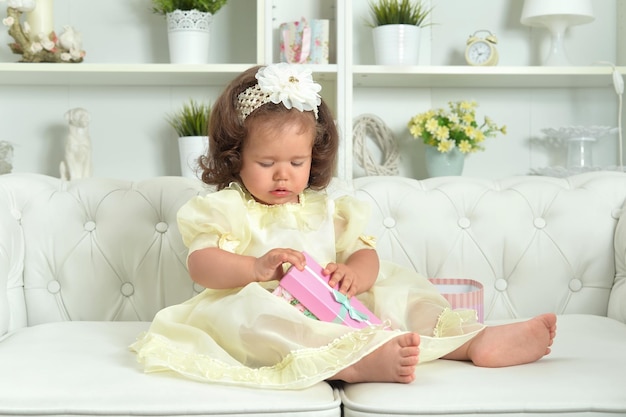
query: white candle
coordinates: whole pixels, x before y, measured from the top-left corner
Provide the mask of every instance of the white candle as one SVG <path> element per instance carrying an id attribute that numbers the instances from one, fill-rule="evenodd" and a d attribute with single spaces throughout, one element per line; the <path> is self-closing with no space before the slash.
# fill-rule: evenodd
<path id="1" fill-rule="evenodd" d="M 47 37 L 54 29 L 53 0 L 36 0 L 36 6 L 34 10 L 26 13 L 26 21 L 30 27 L 30 38 L 39 40 L 38 35 L 42 33 Z"/>

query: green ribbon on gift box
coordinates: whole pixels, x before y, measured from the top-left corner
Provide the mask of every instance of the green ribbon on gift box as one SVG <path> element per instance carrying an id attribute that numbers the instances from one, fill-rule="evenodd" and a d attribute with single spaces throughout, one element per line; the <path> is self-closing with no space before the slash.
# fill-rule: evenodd
<path id="1" fill-rule="evenodd" d="M 348 297 L 338 291 L 333 289 L 333 295 L 336 301 L 342 306 L 339 313 L 333 322 L 337 323 L 341 323 L 347 314 L 354 320 L 359 322 L 363 322 L 367 321 L 369 317 L 365 314 L 357 310 L 351 305 Z"/>

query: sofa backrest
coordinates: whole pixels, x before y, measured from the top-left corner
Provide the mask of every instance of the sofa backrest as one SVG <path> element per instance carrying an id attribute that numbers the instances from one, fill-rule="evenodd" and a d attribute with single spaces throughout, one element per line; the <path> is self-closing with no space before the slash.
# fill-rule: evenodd
<path id="1" fill-rule="evenodd" d="M 358 198 L 371 202 L 373 212 L 368 233 L 378 238 L 377 247 L 380 257 L 416 269 L 430 278 L 470 278 L 484 283 L 485 319 L 509 319 L 527 317 L 548 311 L 560 314 L 581 313 L 608 315 L 626 322 L 626 289 L 625 276 L 626 216 L 622 216 L 626 193 L 626 174 L 615 172 L 592 172 L 563 179 L 537 176 L 519 176 L 496 181 L 464 177 L 460 178 L 442 177 L 420 181 L 404 178 L 394 178 L 392 182 L 374 177 L 357 178 L 354 183 Z M 620 234 L 615 237 L 615 244 L 620 249 L 616 279 L 614 237 L 618 221 Z"/>
<path id="2" fill-rule="evenodd" d="M 625 301 L 617 301 L 610 306 L 610 299 L 626 300 L 626 220 L 620 221 L 626 194 L 626 174 L 601 172 L 561 179 L 542 177 L 518 177 L 496 181 L 467 178 L 436 178 L 420 181 L 399 177 L 367 177 L 354 180 L 354 189 L 339 189 L 340 193 L 351 192 L 373 206 L 368 233 L 377 237 L 380 257 L 417 269 L 428 277 L 456 277 L 477 279 L 485 285 L 485 318 L 504 319 L 531 316 L 540 312 L 608 314 L 626 321 Z M 68 181 L 36 174 L 0 175 L 0 334 L 27 325 L 66 320 L 149 320 L 163 307 L 186 300 L 203 290 L 189 278 L 185 263 L 187 253 L 176 226 L 176 214 L 181 205 L 207 188 L 197 180 L 175 177 L 162 177 L 137 182 L 96 178 Z M 613 237 L 617 229 L 614 246 L 618 248 L 617 275 Z"/>
<path id="3" fill-rule="evenodd" d="M 156 312 L 165 306 L 184 301 L 202 290 L 190 280 L 186 267 L 187 252 L 176 226 L 176 213 L 180 206 L 204 189 L 202 182 L 178 177 L 165 177 L 136 182 L 96 178 L 68 181 L 36 174 L 8 174 L 0 177 L 0 282 L 6 285 L 0 285 L 0 331 L 52 321 L 73 320 L 151 320 Z"/>

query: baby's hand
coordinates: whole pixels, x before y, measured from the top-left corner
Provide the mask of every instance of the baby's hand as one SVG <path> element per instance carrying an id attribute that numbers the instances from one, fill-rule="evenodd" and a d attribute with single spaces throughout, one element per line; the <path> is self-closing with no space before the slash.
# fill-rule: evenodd
<path id="1" fill-rule="evenodd" d="M 262 282 L 281 279 L 283 277 L 284 273 L 282 265 L 285 263 L 293 264 L 298 270 L 303 270 L 305 265 L 305 258 L 302 252 L 286 248 L 276 248 L 271 250 L 262 256 L 256 259 L 254 266 L 254 277 L 257 282 Z"/>
<path id="2" fill-rule="evenodd" d="M 329 284 L 332 288 L 339 284 L 338 290 L 349 297 L 355 296 L 358 292 L 358 277 L 350 267 L 344 264 L 334 263 L 330 262 L 323 271 L 324 275 L 330 275 Z"/>

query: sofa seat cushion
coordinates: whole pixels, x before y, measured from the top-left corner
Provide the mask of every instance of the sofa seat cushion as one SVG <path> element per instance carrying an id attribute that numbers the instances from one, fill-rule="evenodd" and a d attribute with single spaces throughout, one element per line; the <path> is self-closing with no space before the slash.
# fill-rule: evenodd
<path id="1" fill-rule="evenodd" d="M 439 360 L 418 366 L 415 381 L 409 385 L 387 384 L 346 384 L 341 391 L 345 417 L 391 415 L 395 417 L 408 416 L 433 416 L 452 415 L 456 416 L 485 415 L 493 416 L 528 415 L 570 416 L 575 415 L 626 415 L 626 325 L 610 318 L 590 315 L 565 315 L 558 318 L 557 336 L 550 355 L 537 362 L 521 366 L 491 369 L 476 367 L 466 362 Z"/>
<path id="2" fill-rule="evenodd" d="M 76 321 L 45 324 L 20 329 L 0 339 L 0 416 L 9 415 L 47 416 L 62 415 L 89 415 L 178 416 L 182 415 L 239 416 L 269 415 L 310 416 L 340 416 L 340 403 L 336 391 L 327 383 L 320 383 L 306 390 L 294 391 L 265 390 L 207 384 L 185 379 L 168 373 L 146 374 L 137 363 L 134 355 L 128 348 L 139 333 L 147 329 L 149 324 L 142 322 L 82 322 Z"/>

